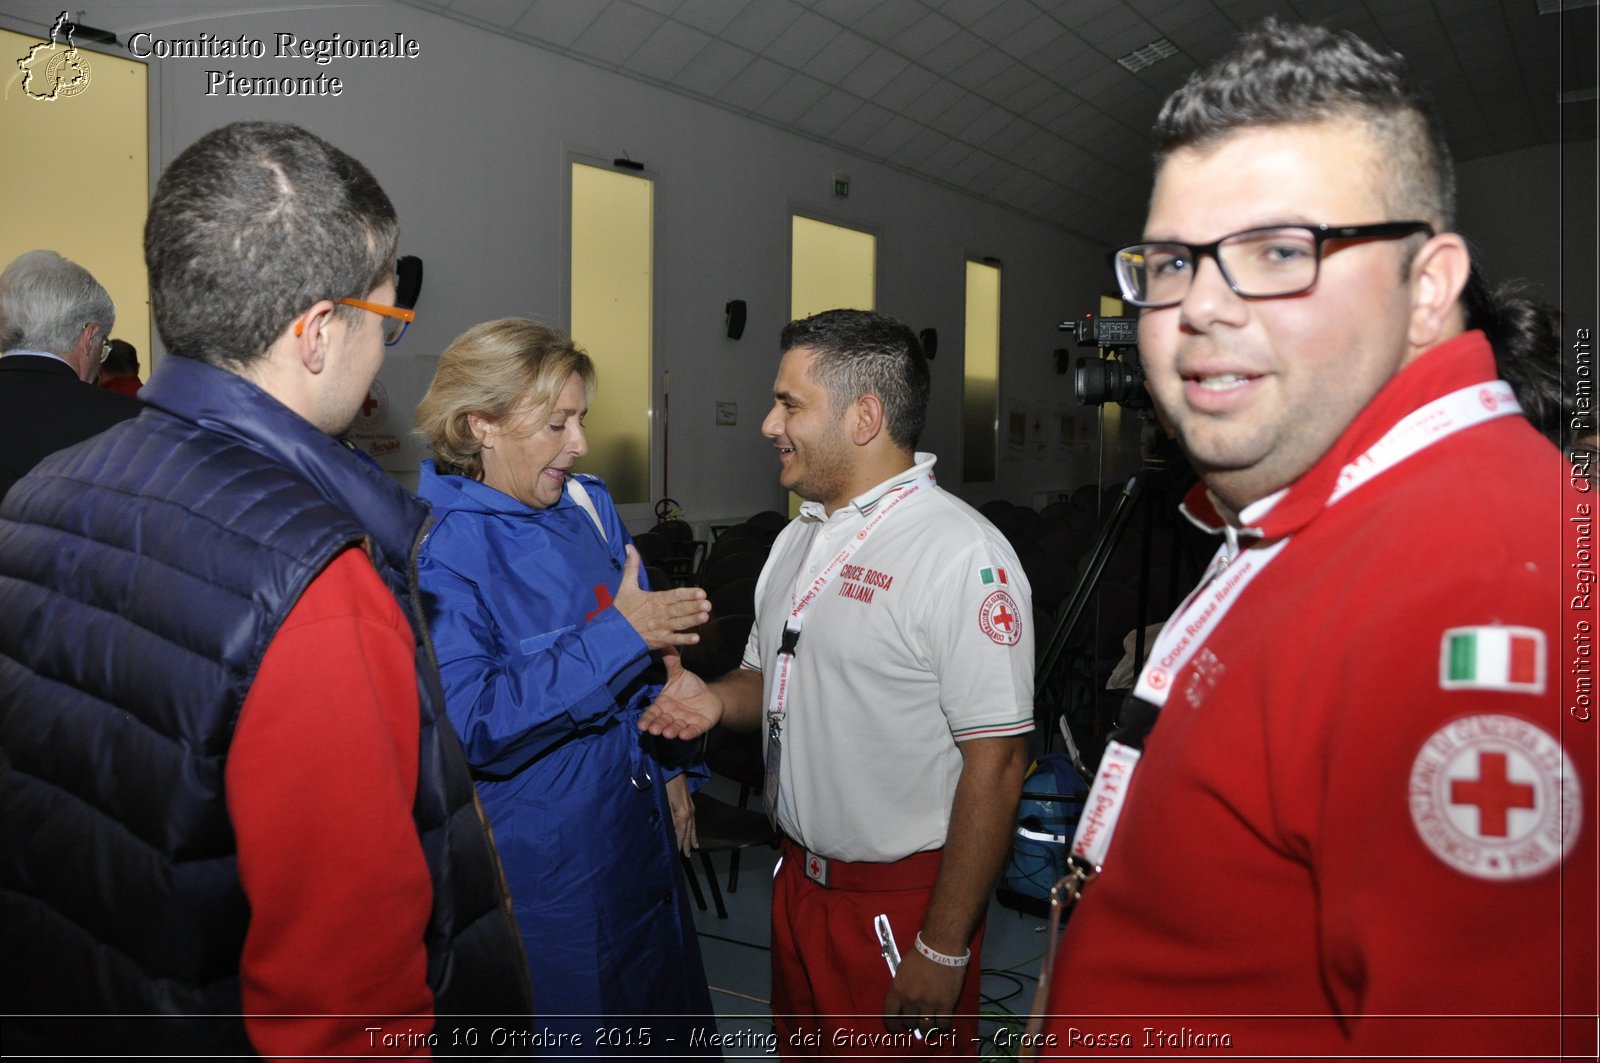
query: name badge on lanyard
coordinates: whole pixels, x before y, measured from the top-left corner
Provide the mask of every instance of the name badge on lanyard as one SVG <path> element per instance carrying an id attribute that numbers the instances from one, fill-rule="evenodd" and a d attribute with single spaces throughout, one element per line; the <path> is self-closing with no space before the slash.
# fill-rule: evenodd
<path id="1" fill-rule="evenodd" d="M 1252 546 L 1229 558 L 1226 544 L 1218 550 L 1198 587 L 1165 625 L 1152 646 L 1129 702 L 1136 718 L 1113 734 L 1088 798 L 1069 854 L 1076 870 L 1066 892 L 1074 898 L 1100 870 L 1126 800 L 1131 779 L 1147 736 L 1174 683 L 1247 588 L 1290 543 L 1289 536 L 1267 544 Z M 1343 468 L 1325 505 L 1332 507 L 1358 487 L 1436 442 L 1480 423 L 1522 412 L 1509 385 L 1496 379 L 1460 389 L 1416 409 Z"/>
<path id="2" fill-rule="evenodd" d="M 783 728 L 788 709 L 792 667 L 798 649 L 806 611 L 822 596 L 822 592 L 871 535 L 893 511 L 904 503 L 927 493 L 934 483 L 932 475 L 923 474 L 893 490 L 893 497 L 880 502 L 877 510 L 802 593 L 797 585 L 776 658 L 768 702 L 765 771 L 763 794 L 769 818 L 776 827 Z"/>
<path id="3" fill-rule="evenodd" d="M 1062 912 L 1071 908 L 1101 870 L 1146 740 L 1176 680 L 1247 587 L 1290 542 L 1288 536 L 1229 556 L 1227 543 L 1219 549 L 1197 588 L 1163 627 L 1151 650 L 1105 751 L 1078 824 L 1068 857 L 1069 871 L 1050 891 L 1052 914 L 1028 1032 L 1037 1033 L 1048 1002 Z M 1457 432 L 1489 420 L 1522 412 L 1510 387 L 1499 380 L 1472 385 L 1425 404 L 1397 423 L 1374 445 L 1343 468 L 1325 505 L 1329 508 L 1357 488 L 1412 455 Z"/>

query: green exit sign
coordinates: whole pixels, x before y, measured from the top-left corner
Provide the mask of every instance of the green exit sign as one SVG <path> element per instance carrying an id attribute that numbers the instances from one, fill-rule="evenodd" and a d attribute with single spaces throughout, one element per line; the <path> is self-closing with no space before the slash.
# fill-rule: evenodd
<path id="1" fill-rule="evenodd" d="M 849 175 L 844 173 L 835 173 L 833 176 L 833 195 L 843 198 L 847 198 L 849 194 L 850 182 Z"/>

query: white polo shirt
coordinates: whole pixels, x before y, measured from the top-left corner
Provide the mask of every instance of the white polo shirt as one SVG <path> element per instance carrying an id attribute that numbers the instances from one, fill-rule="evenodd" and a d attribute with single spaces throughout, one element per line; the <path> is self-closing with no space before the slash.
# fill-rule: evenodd
<path id="1" fill-rule="evenodd" d="M 884 862 L 943 847 L 962 760 L 957 743 L 975 738 L 1017 735 L 1032 731 L 1034 651 L 1030 589 L 1014 552 L 999 530 L 960 499 L 934 486 L 887 516 L 807 611 L 786 694 L 777 816 L 781 829 L 808 849 L 831 859 Z M 798 585 L 808 584 L 863 527 L 878 503 L 895 485 L 932 470 L 934 455 L 918 452 L 915 467 L 858 496 L 828 518 L 821 503 L 808 502 L 778 538 L 756 587 L 756 614 L 742 666 L 763 672 L 763 714 L 770 698 L 776 658 Z"/>

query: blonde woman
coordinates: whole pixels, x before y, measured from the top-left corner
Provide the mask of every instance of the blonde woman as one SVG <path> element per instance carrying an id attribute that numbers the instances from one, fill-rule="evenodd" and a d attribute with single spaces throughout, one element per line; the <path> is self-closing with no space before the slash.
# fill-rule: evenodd
<path id="1" fill-rule="evenodd" d="M 555 1016 L 653 1017 L 647 1044 L 629 1024 L 627 1043 L 599 1044 L 625 1055 L 684 1051 L 691 1027 L 710 1025 L 711 1006 L 675 852 L 692 844 L 686 780 L 670 755 L 678 745 L 642 737 L 634 723 L 659 689 L 649 670 L 653 653 L 696 641 L 687 631 L 710 616 L 704 593 L 697 588 L 651 592 L 641 585 L 639 558 L 602 481 L 572 472 L 587 450 L 583 421 L 596 379 L 592 361 L 562 332 L 532 321 L 506 318 L 475 326 L 451 343 L 417 412 L 418 428 L 435 455 L 422 465 L 419 492 L 433 507 L 435 523 L 420 552 L 419 573 L 450 716 L 467 752 L 505 867 L 530 965 L 540 1022 L 581 1036 L 588 1052 L 597 1026 Z"/>

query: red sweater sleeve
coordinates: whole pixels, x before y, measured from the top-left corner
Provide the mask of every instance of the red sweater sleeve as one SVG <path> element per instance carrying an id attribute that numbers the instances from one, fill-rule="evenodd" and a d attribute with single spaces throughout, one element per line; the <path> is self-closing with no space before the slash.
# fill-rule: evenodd
<path id="1" fill-rule="evenodd" d="M 227 802 L 237 838 L 239 875 L 252 912 L 241 963 L 243 1006 L 248 1036 L 262 1056 L 418 1054 L 409 1037 L 388 1050 L 368 1032 L 367 1014 L 408 1017 L 383 1023 L 385 1033 L 431 1032 L 433 999 L 427 984 L 424 936 L 432 905 L 432 884 L 412 816 L 418 773 L 419 717 L 412 638 L 406 618 L 360 549 L 340 553 L 306 590 L 271 643 L 244 703 L 226 767 Z M 268 1015 L 351 1016 L 325 1020 L 266 1019 Z"/>

